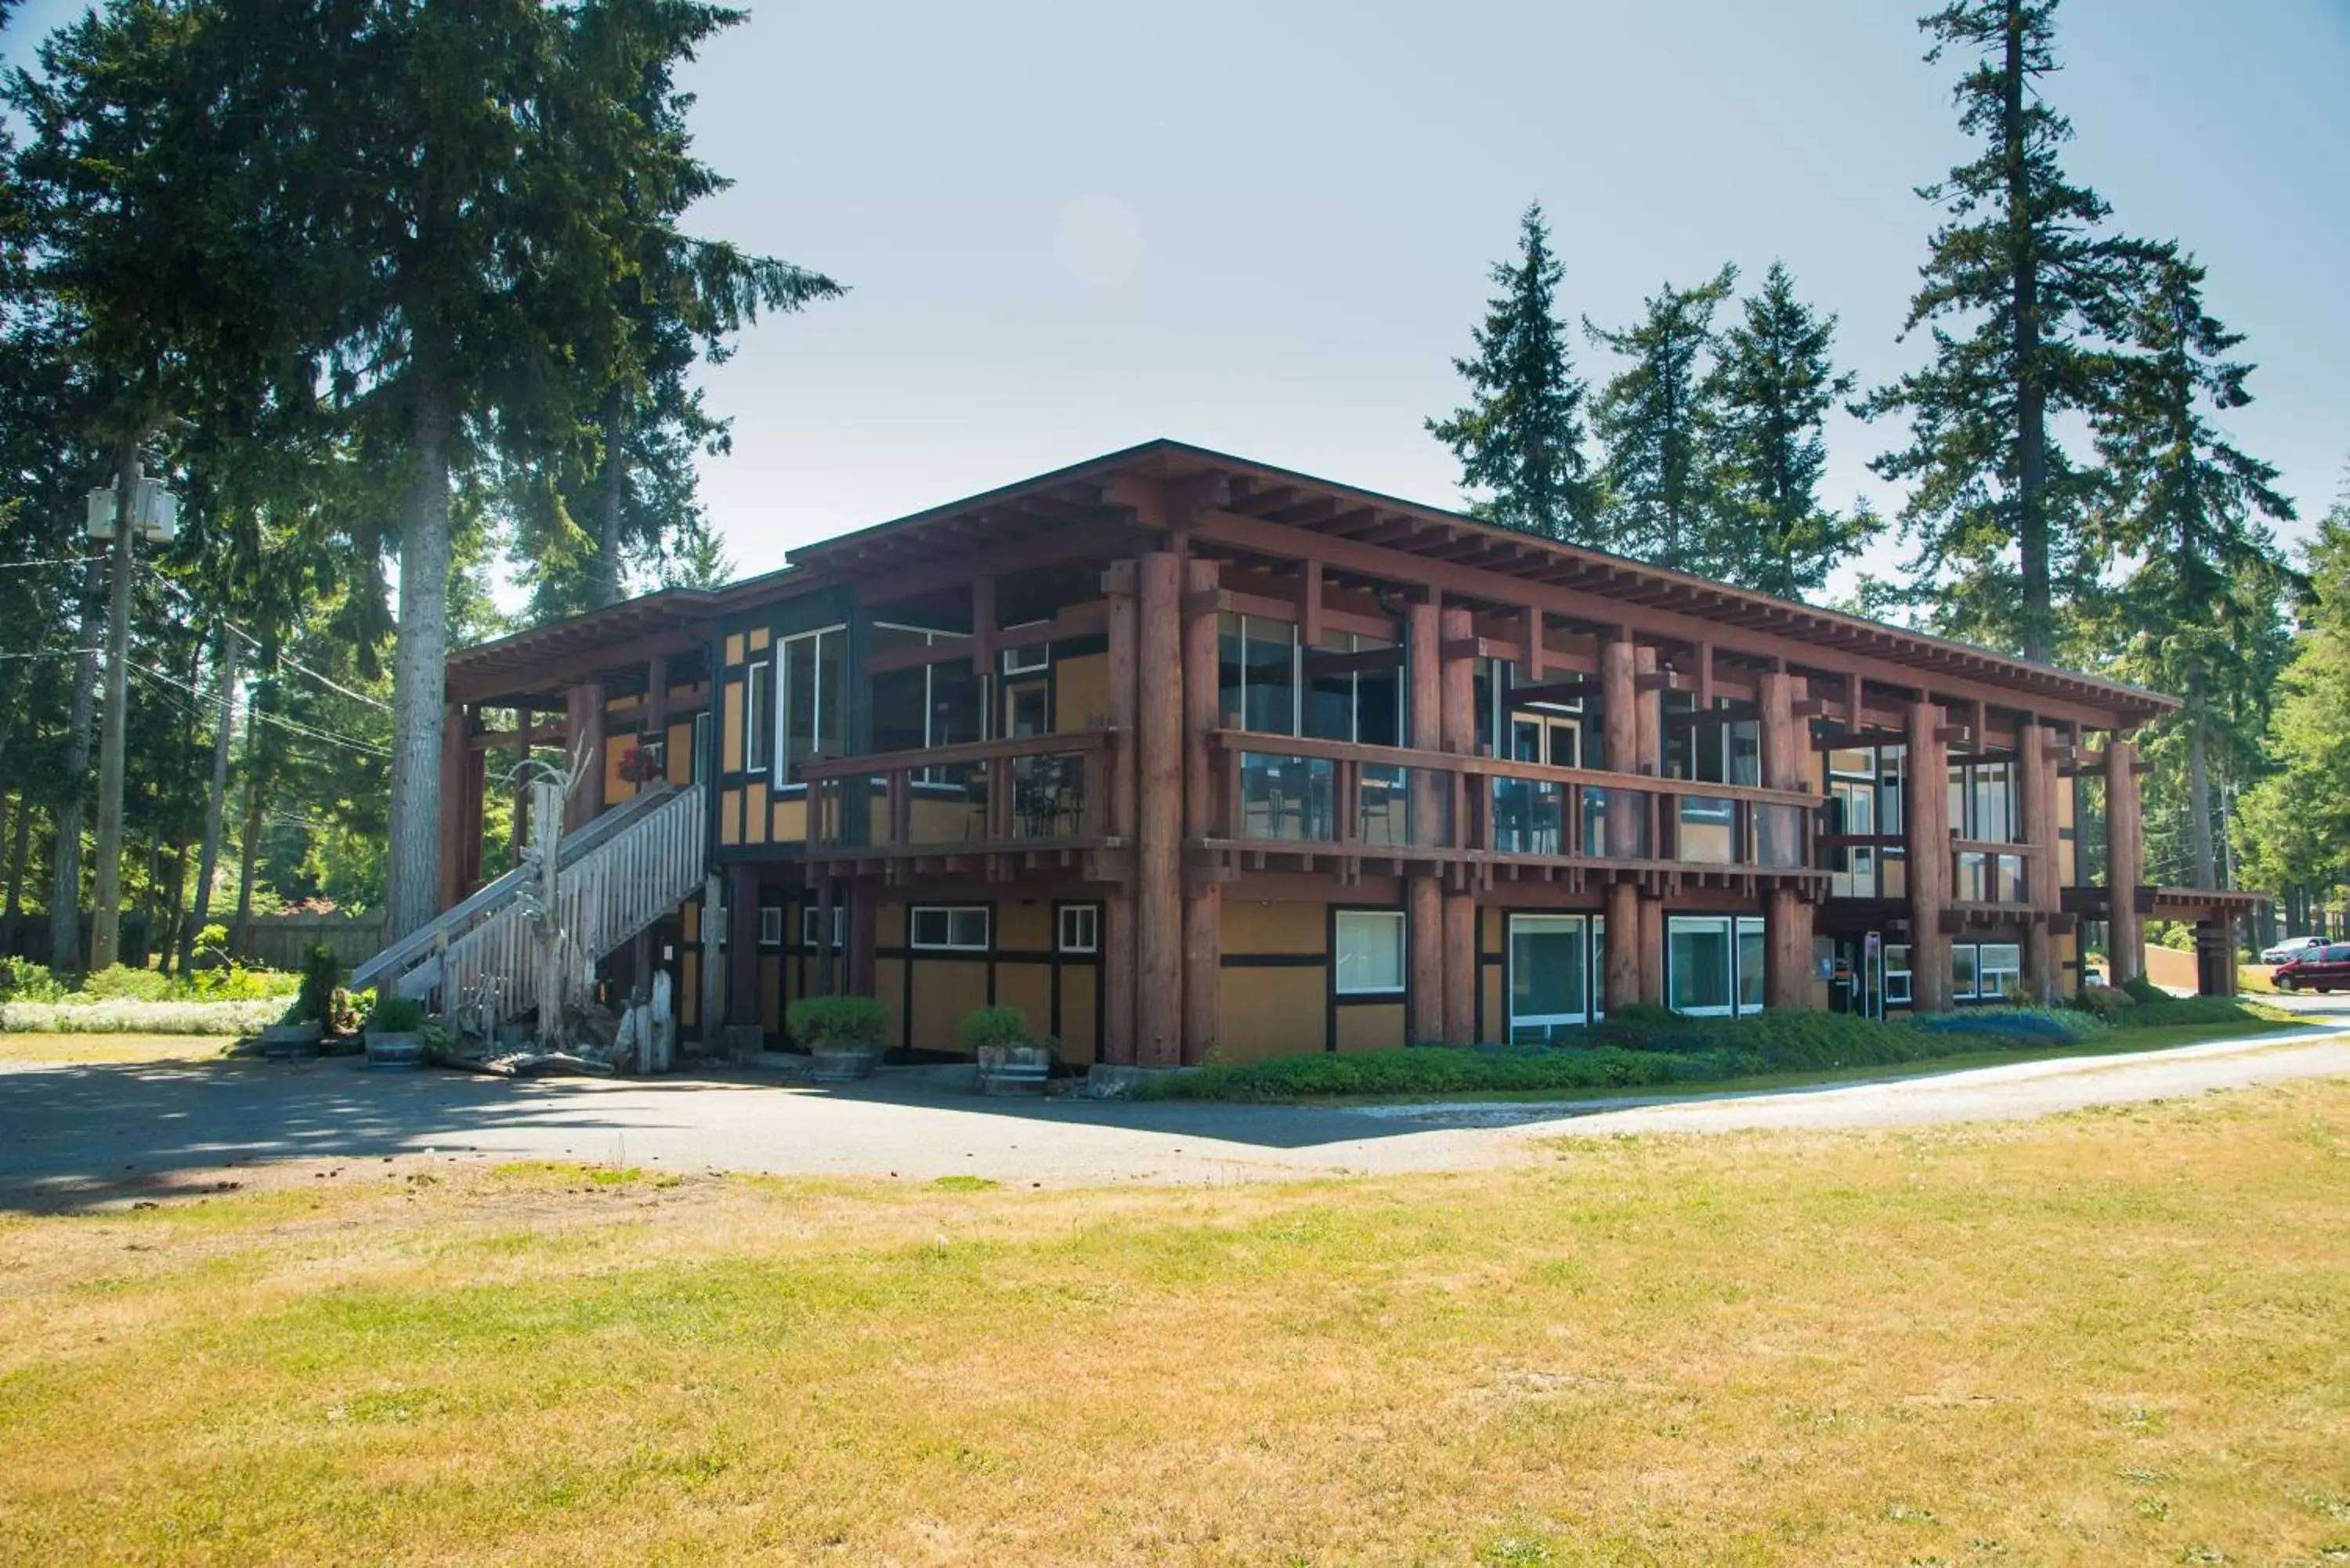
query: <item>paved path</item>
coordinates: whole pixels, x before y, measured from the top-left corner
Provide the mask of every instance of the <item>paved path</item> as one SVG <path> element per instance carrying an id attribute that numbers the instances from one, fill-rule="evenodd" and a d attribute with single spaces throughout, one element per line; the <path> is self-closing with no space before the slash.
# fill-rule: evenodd
<path id="1" fill-rule="evenodd" d="M 2020 1064 L 1879 1084 L 1657 1104 L 1346 1108 L 984 1100 L 921 1074 L 884 1074 L 869 1084 L 824 1090 L 749 1072 L 660 1080 L 518 1082 L 438 1072 L 409 1075 L 369 1074 L 346 1059 L 288 1065 L 248 1061 L 141 1066 L 22 1064 L 0 1069 L 0 1207 L 74 1200 L 175 1175 L 273 1159 L 568 1158 L 674 1168 L 928 1179 L 958 1172 L 1040 1184 L 1190 1183 L 1461 1168 L 1519 1158 L 1533 1139 L 1638 1132 L 1882 1127 L 2022 1116 L 2350 1071 L 2350 1030 L 2136 1054 Z M 2311 1012 L 2326 1026 L 2350 1021 L 2340 1007 Z"/>

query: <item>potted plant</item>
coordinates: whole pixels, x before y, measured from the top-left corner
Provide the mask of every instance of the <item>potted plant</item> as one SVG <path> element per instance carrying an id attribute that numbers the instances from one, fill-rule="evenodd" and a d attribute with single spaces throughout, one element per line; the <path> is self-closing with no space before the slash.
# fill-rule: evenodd
<path id="1" fill-rule="evenodd" d="M 332 949 L 323 943 L 313 946 L 307 954 L 299 991 L 277 1023 L 265 1028 L 262 1036 L 264 1055 L 275 1059 L 297 1059 L 317 1056 L 324 1033 L 335 1018 L 341 975 L 340 964 Z"/>
<path id="2" fill-rule="evenodd" d="M 881 1053 L 880 1043 L 888 1024 L 888 1010 L 873 997 L 837 995 L 806 998 L 791 1004 L 786 1020 L 790 1033 L 811 1054 L 811 1079 L 819 1082 L 843 1082 L 869 1076 Z"/>
<path id="3" fill-rule="evenodd" d="M 424 1026 L 425 1014 L 422 1003 L 411 998 L 395 996 L 378 999 L 363 1030 L 367 1066 L 384 1070 L 412 1070 L 422 1067 L 425 1057 Z"/>
<path id="4" fill-rule="evenodd" d="M 1050 1043 L 1031 1038 L 1024 1012 L 1014 1006 L 986 1005 L 970 1011 L 961 1023 L 961 1039 L 972 1051 L 977 1066 L 976 1086 L 981 1094 L 1002 1096 L 1042 1095 L 1049 1075 L 1054 1054 Z"/>

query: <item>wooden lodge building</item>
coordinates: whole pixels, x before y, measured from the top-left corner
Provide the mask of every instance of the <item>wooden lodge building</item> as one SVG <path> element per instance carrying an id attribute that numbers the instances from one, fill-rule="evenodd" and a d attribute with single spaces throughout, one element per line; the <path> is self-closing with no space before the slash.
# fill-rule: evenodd
<path id="1" fill-rule="evenodd" d="M 688 1034 L 717 1023 L 781 1035 L 791 999 L 844 990 L 883 999 L 898 1046 L 953 1051 L 962 1013 L 985 1001 L 1016 1004 L 1075 1061 L 1170 1064 L 1305 1051 L 1537 1038 L 1636 1001 L 1718 1015 L 1773 1007 L 1940 1010 L 2022 990 L 2049 1001 L 2082 984 L 2085 950 L 2110 952 L 2115 983 L 2135 975 L 2148 917 L 2199 925 L 2207 990 L 2232 989 L 2234 920 L 2256 897 L 2144 887 L 2136 729 L 2176 704 L 2167 696 L 1486 525 L 1469 518 L 1170 441 L 1157 441 L 791 552 L 788 567 L 717 592 L 664 591 L 457 653 L 447 667 L 442 922 L 421 936 L 487 974 L 500 882 L 484 886 L 484 793 L 523 747 L 585 747 L 596 762 L 566 809 L 579 852 L 629 857 L 638 908 L 580 913 L 579 938 L 619 984 L 641 963 L 670 970 Z"/>

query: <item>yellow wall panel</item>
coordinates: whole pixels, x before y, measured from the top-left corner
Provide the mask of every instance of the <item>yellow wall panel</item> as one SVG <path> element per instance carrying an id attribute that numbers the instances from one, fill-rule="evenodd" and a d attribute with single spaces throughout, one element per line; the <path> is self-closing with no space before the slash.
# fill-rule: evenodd
<path id="1" fill-rule="evenodd" d="M 682 788 L 691 781 L 693 723 L 690 721 L 669 725 L 666 733 L 666 747 L 664 759 L 665 777 L 672 784 Z"/>
<path id="2" fill-rule="evenodd" d="M 765 649 L 770 646 L 771 639 L 770 628 L 754 628 L 748 633 L 748 647 L 750 650 L 754 651 Z"/>
<path id="3" fill-rule="evenodd" d="M 1239 1062 L 1324 1049 L 1327 969 L 1318 965 L 1310 967 L 1225 967 L 1221 972 L 1217 1054 L 1223 1061 Z"/>
<path id="4" fill-rule="evenodd" d="M 1045 963 L 1011 962 L 998 964 L 996 973 L 996 1003 L 1019 1008 L 1025 1018 L 1031 1037 L 1040 1036 L 1052 1032 L 1052 966 Z"/>
<path id="5" fill-rule="evenodd" d="M 906 1044 L 903 1008 L 905 961 L 900 959 L 879 959 L 875 967 L 877 996 L 889 1011 L 890 1017 L 884 1037 L 890 1044 L 901 1046 Z"/>
<path id="6" fill-rule="evenodd" d="M 1066 965 L 1060 973 L 1062 1060 L 1081 1064 L 1095 1060 L 1098 1046 L 1097 972 L 1092 965 Z"/>
<path id="7" fill-rule="evenodd" d="M 768 786 L 763 782 L 754 782 L 743 787 L 743 825 L 744 843 L 758 844 L 767 841 L 769 823 L 768 803 Z"/>
<path id="8" fill-rule="evenodd" d="M 908 1044 L 913 1047 L 941 1051 L 960 1051 L 959 1028 L 964 1013 L 986 1002 L 988 964 L 983 959 L 951 960 L 925 956 L 913 961 L 913 1012 Z"/>
<path id="9" fill-rule="evenodd" d="M 738 788 L 724 790 L 720 795 L 720 813 L 719 834 L 721 845 L 731 846 L 741 843 L 742 791 Z"/>
<path id="10" fill-rule="evenodd" d="M 876 913 L 877 946 L 885 947 L 903 946 L 906 940 L 906 906 L 901 903 L 884 903 Z"/>
<path id="11" fill-rule="evenodd" d="M 724 661 L 732 666 L 743 663 L 745 650 L 743 634 L 730 634 L 725 639 L 724 651 Z"/>
<path id="12" fill-rule="evenodd" d="M 1107 722 L 1109 706 L 1107 654 L 1093 654 L 1056 660 L 1054 669 L 1055 691 L 1055 732 L 1069 732 L 1099 727 Z"/>
<path id="13" fill-rule="evenodd" d="M 1405 1005 L 1382 1003 L 1344 1006 L 1336 1009 L 1336 1035 L 1339 1051 L 1401 1048 L 1405 1044 L 1406 1012 Z"/>
<path id="14" fill-rule="evenodd" d="M 1008 902 L 997 906 L 994 944 L 999 950 L 1047 950 L 1053 946 L 1052 906 L 1039 902 Z"/>
<path id="15" fill-rule="evenodd" d="M 1299 902 L 1268 903 L 1233 898 L 1227 894 L 1222 911 L 1223 950 L 1227 954 L 1326 954 L 1326 909 L 1323 905 Z"/>
<path id="16" fill-rule="evenodd" d="M 806 836 L 806 803 L 804 795 L 776 796 L 773 808 L 773 841 L 779 844 L 803 842 Z"/>
<path id="17" fill-rule="evenodd" d="M 722 730 L 722 766 L 727 772 L 739 772 L 743 764 L 743 737 L 742 724 L 743 683 L 738 680 L 725 682 L 721 715 Z"/>

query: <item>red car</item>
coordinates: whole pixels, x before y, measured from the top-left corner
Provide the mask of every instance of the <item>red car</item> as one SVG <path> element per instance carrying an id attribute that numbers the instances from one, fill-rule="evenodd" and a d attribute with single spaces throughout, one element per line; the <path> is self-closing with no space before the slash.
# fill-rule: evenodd
<path id="1" fill-rule="evenodd" d="M 2272 981 L 2280 991 L 2293 992 L 2305 989 L 2323 993 L 2340 988 L 2350 992 L 2350 943 L 2333 943 L 2308 949 L 2303 954 L 2277 966 L 2272 972 Z"/>

